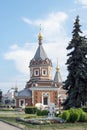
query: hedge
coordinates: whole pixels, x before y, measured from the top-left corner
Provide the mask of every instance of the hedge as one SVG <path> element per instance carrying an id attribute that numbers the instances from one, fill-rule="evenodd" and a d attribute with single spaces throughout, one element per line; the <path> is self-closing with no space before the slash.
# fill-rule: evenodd
<path id="1" fill-rule="evenodd" d="M 50 111 L 45 110 L 41 110 L 37 109 L 37 116 L 47 116 L 49 112 Z"/>
<path id="2" fill-rule="evenodd" d="M 26 107 L 25 108 L 25 113 L 28 114 L 35 114 L 37 110 L 37 109 L 38 108 L 34 107 L 30 106 L 32 107 L 28 106 Z"/>
<path id="3" fill-rule="evenodd" d="M 67 110 L 63 112 L 63 113 L 59 115 L 59 117 L 65 120 L 67 121 L 65 122 L 73 122 L 71 123 L 78 122 L 87 122 L 87 113 L 85 112 L 81 109 L 80 108 L 78 109 L 71 108 L 70 110 Z"/>
<path id="4" fill-rule="evenodd" d="M 62 114 L 62 118 L 67 121 L 69 120 L 70 115 L 69 111 L 64 111 Z"/>

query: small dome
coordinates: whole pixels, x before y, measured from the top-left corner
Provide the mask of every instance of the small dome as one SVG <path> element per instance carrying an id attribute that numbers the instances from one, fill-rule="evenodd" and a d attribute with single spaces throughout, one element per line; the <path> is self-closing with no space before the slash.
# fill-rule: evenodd
<path id="1" fill-rule="evenodd" d="M 57 72 L 61 69 L 57 66 L 56 69 Z"/>
<path id="2" fill-rule="evenodd" d="M 40 33 L 39 32 L 38 39 L 38 40 L 42 40 L 43 38 L 42 34 Z"/>

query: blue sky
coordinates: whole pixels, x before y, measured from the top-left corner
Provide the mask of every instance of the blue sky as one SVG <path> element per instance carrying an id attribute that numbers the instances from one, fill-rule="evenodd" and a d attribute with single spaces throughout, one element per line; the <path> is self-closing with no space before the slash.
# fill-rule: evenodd
<path id="1" fill-rule="evenodd" d="M 54 77 L 57 60 L 58 57 L 58 62 L 60 69 L 62 80 L 65 80 L 67 75 L 67 71 L 65 63 L 66 63 L 67 57 L 66 58 L 67 53 L 66 48 L 72 35 L 73 25 L 75 19 L 78 14 L 80 17 L 80 24 L 82 25 L 81 30 L 82 30 L 84 35 L 87 35 L 87 0 L 43 0 L 11 0 L 0 0 L 0 75 L 1 73 L 0 80 L 0 88 L 5 94 L 11 87 L 15 87 L 16 83 L 17 83 L 19 90 L 23 89 L 24 88 L 26 83 L 29 79 L 29 68 L 28 68 L 30 60 L 32 59 L 35 53 L 38 46 L 38 34 L 40 30 L 40 23 L 41 25 L 43 37 L 43 46 L 49 58 L 52 60 L 53 64 L 53 75 Z"/>

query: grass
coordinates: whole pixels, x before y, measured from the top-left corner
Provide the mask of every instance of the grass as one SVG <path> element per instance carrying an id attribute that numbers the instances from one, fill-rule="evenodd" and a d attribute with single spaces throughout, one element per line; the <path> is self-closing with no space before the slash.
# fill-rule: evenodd
<path id="1" fill-rule="evenodd" d="M 29 114 L 26 114 L 22 112 L 18 112 L 18 113 L 14 111 L 12 112 L 8 111 L 10 112 L 6 112 L 0 111 L 0 119 L 8 122 L 17 126 L 21 127 L 25 130 L 87 130 L 87 123 L 69 123 L 57 124 L 43 125 L 34 125 L 26 123 L 20 122 L 16 122 L 16 117 L 18 117 L 25 118 L 29 116 Z M 30 115 L 32 117 L 35 115 Z"/>

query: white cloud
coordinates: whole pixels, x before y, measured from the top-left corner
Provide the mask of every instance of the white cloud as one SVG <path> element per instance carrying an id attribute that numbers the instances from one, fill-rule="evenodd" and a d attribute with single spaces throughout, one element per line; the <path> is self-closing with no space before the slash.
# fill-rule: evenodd
<path id="1" fill-rule="evenodd" d="M 31 20 L 27 18 L 22 18 L 22 20 L 28 24 L 34 25 L 35 26 L 39 26 L 39 28 L 41 23 L 41 26 L 43 34 L 44 35 L 46 40 L 53 41 L 51 40 L 57 41 L 57 39 L 61 39 L 61 31 L 63 36 L 64 34 L 65 36 L 65 31 L 64 27 L 63 27 L 65 22 L 67 18 L 68 17 L 66 13 L 62 12 L 56 12 L 58 13 L 53 13 L 49 14 L 46 18 L 42 19 L 38 19 L 34 21 Z"/>
<path id="2" fill-rule="evenodd" d="M 28 69 L 29 63 L 28 62 L 33 56 L 33 51 L 31 47 L 31 50 L 27 51 L 29 50 L 25 49 L 25 46 L 21 48 L 21 47 L 14 48 L 16 49 L 14 51 L 13 48 L 15 45 L 12 46 L 11 47 L 10 46 L 11 50 L 5 54 L 5 59 L 9 60 L 13 60 L 15 62 L 16 68 L 19 72 L 24 73 L 29 73 L 29 67 Z"/>
<path id="3" fill-rule="evenodd" d="M 29 24 L 33 24 L 31 20 L 27 18 L 23 17 L 22 16 L 22 20 L 27 23 Z"/>
<path id="4" fill-rule="evenodd" d="M 65 65 L 66 59 L 66 47 L 68 42 L 67 39 L 68 39 L 66 33 L 65 27 L 65 23 L 68 17 L 66 13 L 62 12 L 58 12 L 56 13 L 52 13 L 47 16 L 47 18 L 41 19 L 37 19 L 33 21 L 27 18 L 22 18 L 22 20 L 28 24 L 35 26 L 40 26 L 41 23 L 42 29 L 42 33 L 44 37 L 43 38 L 43 45 L 46 52 L 49 58 L 51 58 L 53 65 L 54 68 L 57 61 L 57 57 L 58 59 L 60 69 L 64 80 L 66 73 L 66 69 Z M 36 44 L 32 44 L 28 43 L 23 46 L 24 47 L 19 47 L 19 46 L 15 44 L 10 47 L 10 51 L 5 54 L 5 59 L 9 60 L 13 60 L 15 63 L 17 70 L 18 70 L 22 73 L 29 73 L 29 67 L 28 69 L 29 62 L 33 57 L 35 53 L 36 49 L 38 46 L 37 42 Z M 44 43 L 45 41 L 46 43 L 46 44 Z"/>
<path id="5" fill-rule="evenodd" d="M 76 3 L 80 3 L 84 8 L 87 8 L 87 0 L 75 0 Z"/>
<path id="6" fill-rule="evenodd" d="M 84 5 L 87 5 L 87 0 L 77 0 L 77 2 L 79 2 Z"/>

